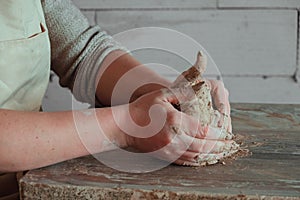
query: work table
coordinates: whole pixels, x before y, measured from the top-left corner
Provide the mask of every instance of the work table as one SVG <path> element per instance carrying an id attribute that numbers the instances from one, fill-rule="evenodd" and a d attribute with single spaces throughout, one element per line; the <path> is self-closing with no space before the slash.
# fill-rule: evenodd
<path id="1" fill-rule="evenodd" d="M 300 143 L 300 105 L 243 104 L 232 104 L 232 110 L 233 132 L 241 136 L 252 153 L 251 156 L 226 161 L 226 163 L 205 167 L 187 167 L 171 165 L 157 171 L 146 173 L 132 173 L 120 172 L 106 166 L 91 156 L 71 160 L 47 167 L 30 171 L 20 180 L 20 190 L 22 199 L 109 199 L 198 199 L 202 198 L 211 199 L 269 199 L 273 198 L 280 199 L 300 199 Z M 111 156 L 115 152 L 108 152 Z"/>

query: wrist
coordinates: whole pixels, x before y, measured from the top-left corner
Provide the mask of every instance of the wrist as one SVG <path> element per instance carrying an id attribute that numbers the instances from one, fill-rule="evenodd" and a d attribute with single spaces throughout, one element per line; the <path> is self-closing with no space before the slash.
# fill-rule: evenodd
<path id="1" fill-rule="evenodd" d="M 97 116 L 99 125 L 101 130 L 105 136 L 105 140 L 107 141 L 103 147 L 103 151 L 111 150 L 116 148 L 116 146 L 120 147 L 121 148 L 125 148 L 129 146 L 128 144 L 129 140 L 127 134 L 124 133 L 120 127 L 123 125 L 119 123 L 127 122 L 126 121 L 126 117 L 125 115 L 126 111 L 123 104 L 122 106 L 107 107 L 104 112 L 104 108 L 97 109 Z M 111 144 L 109 145 L 106 144 Z"/>
<path id="2" fill-rule="evenodd" d="M 136 141 L 137 139 L 135 135 L 139 129 L 134 127 L 138 126 L 136 127 L 141 127 L 145 126 L 150 123 L 150 119 L 147 119 L 147 116 L 145 116 L 144 112 L 139 106 L 137 101 L 131 103 L 113 107 L 112 108 L 113 117 L 114 125 L 116 129 L 116 133 L 118 133 L 116 136 L 120 142 L 120 148 L 133 147 L 133 149 L 136 145 Z"/>
<path id="3" fill-rule="evenodd" d="M 114 121 L 117 129 L 120 134 L 120 138 L 122 138 L 123 146 L 120 148 L 133 147 L 135 143 L 135 138 L 129 133 L 128 132 L 130 129 L 132 129 L 128 127 L 128 121 L 131 121 L 132 119 L 133 123 L 137 123 L 136 118 L 132 113 L 138 112 L 135 105 L 134 104 L 136 103 L 128 103 L 130 104 L 126 104 L 118 106 L 113 108 L 114 110 L 114 117 L 115 115 Z"/>

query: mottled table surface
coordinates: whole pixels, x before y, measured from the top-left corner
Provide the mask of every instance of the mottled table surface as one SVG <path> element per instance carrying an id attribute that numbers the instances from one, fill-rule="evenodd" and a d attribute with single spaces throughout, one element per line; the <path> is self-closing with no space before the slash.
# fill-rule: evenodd
<path id="1" fill-rule="evenodd" d="M 232 114 L 234 133 L 241 134 L 253 155 L 232 161 L 227 161 L 225 165 L 219 164 L 213 166 L 196 168 L 171 165 L 160 170 L 148 173 L 132 173 L 120 172 L 104 165 L 91 156 L 76 159 L 28 172 L 20 181 L 21 197 L 25 199 L 142 199 L 229 199 L 300 199 L 300 105 L 278 105 L 256 104 L 233 104 Z"/>

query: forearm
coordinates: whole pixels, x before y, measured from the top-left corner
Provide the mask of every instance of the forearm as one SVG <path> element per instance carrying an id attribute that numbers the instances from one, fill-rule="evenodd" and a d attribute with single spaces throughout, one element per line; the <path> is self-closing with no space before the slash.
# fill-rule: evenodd
<path id="1" fill-rule="evenodd" d="M 49 165 L 66 160 L 86 155 L 90 153 L 97 153 L 113 149 L 115 146 L 110 144 L 107 140 L 114 141 L 118 146 L 125 147 L 126 143 L 125 135 L 119 130 L 114 122 L 110 108 L 96 109 L 96 117 L 91 110 L 79 111 L 58 112 L 50 113 L 24 112 L 5 110 L 0 110 L 0 117 L 1 121 L 0 126 L 0 171 L 19 171 L 31 169 Z M 101 129 L 98 127 L 97 118 L 101 124 Z"/>
<path id="2" fill-rule="evenodd" d="M 161 82 L 167 85 L 167 81 L 152 71 L 143 66 L 131 56 L 128 54 L 123 56 L 111 63 L 117 57 L 126 49 L 116 42 L 112 37 L 107 34 L 98 26 L 91 26 L 88 22 L 87 18 L 83 16 L 79 9 L 74 6 L 71 0 L 58 1 L 50 0 L 42 0 L 43 6 L 51 44 L 51 67 L 60 78 L 60 84 L 71 89 L 75 97 L 81 101 L 93 104 L 95 99 L 95 91 L 97 97 L 101 104 L 106 105 L 111 105 L 111 94 L 116 83 L 126 72 L 138 66 L 139 70 L 137 77 L 127 83 L 129 89 L 136 80 L 148 79 L 154 82 Z M 162 87 L 155 84 L 149 84 L 136 91 L 133 95 L 132 100 L 144 94 Z M 121 93 L 117 98 L 117 104 L 123 104 L 128 102 Z M 100 82 L 96 81 L 101 77 Z M 124 92 L 128 92 L 126 89 Z"/>
<path id="3" fill-rule="evenodd" d="M 104 105 L 111 105 L 112 94 L 118 81 L 122 78 L 122 88 L 121 92 L 113 94 L 115 98 L 113 102 L 115 104 L 123 104 L 128 103 L 128 99 L 124 98 L 129 94 L 126 93 L 130 92 L 131 88 L 139 87 L 131 94 L 131 100 L 135 100 L 142 95 L 167 86 L 171 84 L 169 81 L 153 71 L 148 68 L 142 64 L 130 55 L 122 51 L 118 50 L 110 53 L 104 60 L 98 73 L 96 95 L 99 101 Z M 140 80 L 149 84 L 141 85 L 139 84 Z"/>

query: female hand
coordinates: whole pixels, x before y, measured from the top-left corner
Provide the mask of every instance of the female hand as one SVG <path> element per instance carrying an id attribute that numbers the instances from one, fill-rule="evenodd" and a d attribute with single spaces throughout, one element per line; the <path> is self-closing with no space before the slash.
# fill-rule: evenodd
<path id="1" fill-rule="evenodd" d="M 135 101 L 129 104 L 130 116 L 136 124 L 136 129 L 126 129 L 132 132 L 126 132 L 128 145 L 137 149 L 143 152 L 153 152 L 155 156 L 161 159 L 177 163 L 177 164 L 198 166 L 199 165 L 197 161 L 199 154 L 218 154 L 231 147 L 232 140 L 225 140 L 226 135 L 221 131 L 217 131 L 213 129 L 208 130 L 208 127 L 202 127 L 198 120 L 175 109 L 173 105 L 180 103 L 178 99 L 183 100 L 188 97 L 183 96 L 180 91 L 170 90 L 165 89 L 152 92 L 144 95 Z M 144 130 L 143 132 L 133 133 L 134 130 Z"/>
<path id="2" fill-rule="evenodd" d="M 225 87 L 223 82 L 219 80 L 213 80 L 207 79 L 206 81 L 210 86 L 211 90 L 211 94 L 213 102 L 214 105 L 219 112 L 225 116 L 220 117 L 220 119 L 218 123 L 219 128 L 220 127 L 223 125 L 224 121 L 224 117 L 227 117 L 228 119 L 228 123 L 225 123 L 229 126 L 225 128 L 227 129 L 227 131 L 231 133 L 232 132 L 232 128 L 230 114 L 230 109 L 231 111 L 229 100 L 229 93 L 227 89 Z"/>

